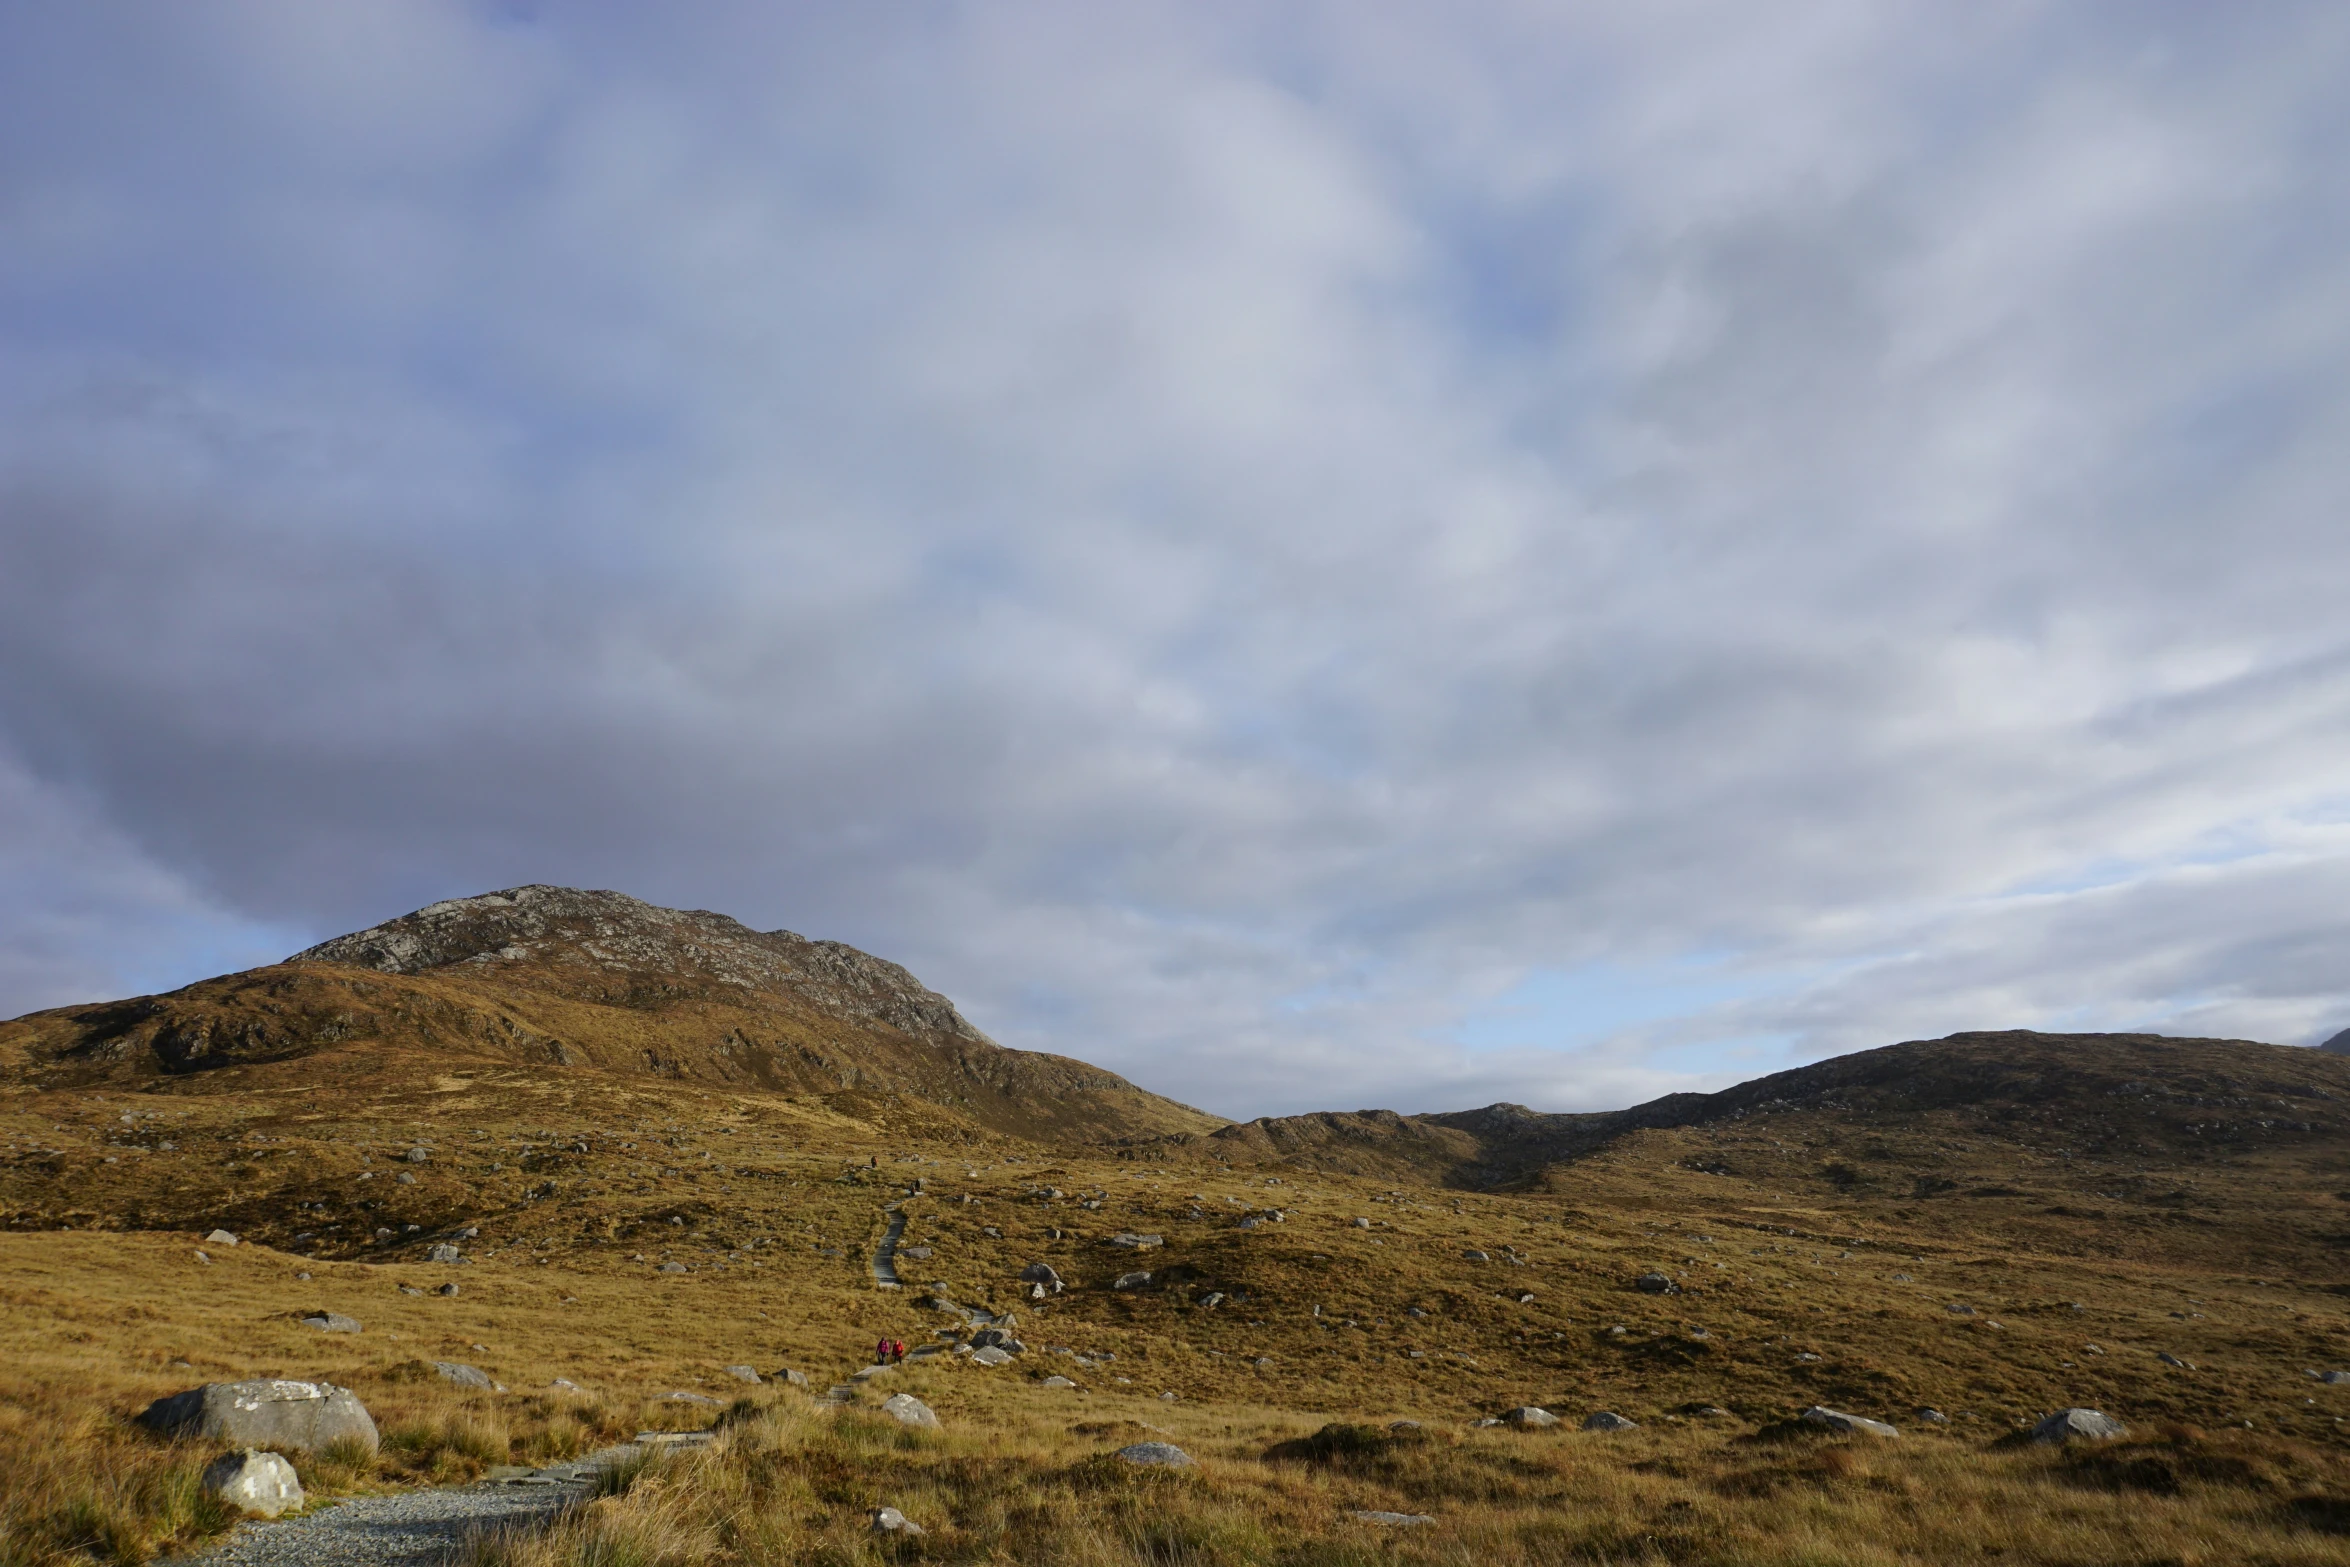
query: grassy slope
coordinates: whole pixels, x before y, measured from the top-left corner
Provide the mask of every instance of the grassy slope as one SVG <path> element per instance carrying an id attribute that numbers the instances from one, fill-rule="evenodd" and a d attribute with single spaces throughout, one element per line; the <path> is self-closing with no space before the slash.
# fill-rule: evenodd
<path id="1" fill-rule="evenodd" d="M 948 1322 L 914 1290 L 875 1292 L 861 1254 L 917 1175 L 904 1277 L 1019 1312 L 1032 1353 L 1013 1367 L 913 1371 L 953 1430 L 894 1480 L 942 1527 L 941 1551 L 1028 1553 L 1034 1539 L 968 1459 L 991 1440 L 1060 1534 L 1102 1542 L 1092 1560 L 1131 1560 L 1152 1496 L 1085 1463 L 1152 1423 L 1202 1451 L 1209 1474 L 1172 1493 L 1197 1540 L 1240 1529 L 1223 1560 L 1279 1559 L 1294 1546 L 1440 1560 L 1585 1560 L 1651 1551 L 1679 1560 L 1947 1560 L 1999 1541 L 2019 1561 L 2345 1560 L 2319 1498 L 2340 1495 L 2346 1388 L 2315 1384 L 2304 1368 L 2347 1366 L 2338 1137 L 2278 1132 L 2151 1160 L 2135 1146 L 2089 1156 L 2042 1123 L 1916 1119 L 1906 1130 L 1819 1108 L 1636 1133 L 1522 1191 L 1477 1193 L 1201 1157 L 1151 1165 L 1108 1149 L 1024 1144 L 912 1098 L 788 1095 L 350 1046 L 295 1062 L 120 1085 L 0 1093 L 0 1469 L 15 1476 L 0 1507 L 0 1561 L 36 1561 L 70 1538 L 193 1538 L 209 1526 L 184 1483 L 203 1454 L 152 1445 L 122 1424 L 150 1398 L 205 1379 L 318 1374 L 355 1387 L 400 1439 L 377 1466 L 312 1466 L 329 1489 L 451 1475 L 677 1416 L 643 1399 L 675 1388 L 731 1397 L 730 1363 L 840 1376 L 882 1332 L 919 1344 Z M 2171 1467 L 2223 1475 L 2150 1503 L 1991 1447 L 2040 1410 L 2091 1403 L 2150 1431 L 2176 1421 L 2258 1449 L 2238 1474 L 2189 1437 Z M 708 1560 L 700 1507 L 773 1471 L 780 1541 L 846 1540 L 871 1487 L 805 1491 L 773 1453 L 674 1477 L 610 1512 L 660 1503 Z M 1267 1446 L 1331 1420 L 1404 1418 L 1444 1432 L 1441 1452 L 1396 1458 L 1383 1479 L 1265 1460 Z M 1831 1459 L 1746 1439 L 1813 1401 L 1895 1420 L 1909 1431 L 1902 1454 Z M 1532 1401 L 1574 1418 L 1608 1407 L 1645 1424 L 1628 1442 L 1459 1432 L 1469 1418 Z M 1445 1525 L 1391 1548 L 1347 1534 L 1342 1504 L 1437 1512 Z M 477 1363 L 514 1392 L 466 1396 L 413 1380 L 419 1358 Z M 1073 1281 L 1069 1294 L 1031 1308 L 1013 1275 L 1042 1258 Z M 321 1307 L 359 1317 L 364 1335 L 324 1338 L 290 1319 Z M 470 1224 L 470 1266 L 424 1263 L 425 1243 Z M 196 1238 L 216 1222 L 259 1239 L 199 1263 Z M 784 1409 L 754 1441 L 790 1451 L 809 1417 Z M 1181 1282 L 1136 1293 L 1106 1287 L 1136 1265 Z M 1125 1229 L 1168 1238 L 1143 1258 L 1103 1243 Z M 1629 1284 L 1650 1268 L 1675 1274 L 1683 1292 L 1650 1297 Z M 1659 1532 L 1674 1501 L 1705 1510 L 1703 1528 Z M 1048 1351 L 1054 1345 L 1118 1358 L 1089 1368 Z M 1289 1217 L 1243 1232 L 1239 1215 L 1280 1207 Z M 1910 1418 L 1929 1402 L 1955 1417 L 1939 1431 Z M 2017 1508 L 2076 1520 L 2042 1531 Z M 1034 1385 L 1059 1370 L 1079 1391 Z"/>

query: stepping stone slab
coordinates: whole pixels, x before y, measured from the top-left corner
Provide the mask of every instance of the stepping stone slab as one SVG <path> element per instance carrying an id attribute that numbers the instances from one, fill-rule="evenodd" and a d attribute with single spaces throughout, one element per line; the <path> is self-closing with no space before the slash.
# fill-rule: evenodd
<path id="1" fill-rule="evenodd" d="M 340 1440 L 355 1440 L 374 1452 L 380 1443 L 376 1425 L 355 1394 L 331 1384 L 269 1379 L 209 1384 L 157 1400 L 139 1417 L 141 1424 L 161 1435 L 195 1437 L 266 1450 L 284 1448 L 318 1452 Z"/>
<path id="2" fill-rule="evenodd" d="M 1180 1467 L 1192 1467 L 1195 1461 L 1181 1448 L 1166 1442 L 1143 1442 L 1119 1449 L 1114 1456 L 1125 1463 L 1141 1466 Z"/>
<path id="3" fill-rule="evenodd" d="M 1816 1406 L 1804 1409 L 1799 1417 L 1806 1422 L 1846 1434 L 1863 1435 L 1879 1438 L 1893 1438 L 1899 1435 L 1898 1429 L 1888 1423 Z"/>

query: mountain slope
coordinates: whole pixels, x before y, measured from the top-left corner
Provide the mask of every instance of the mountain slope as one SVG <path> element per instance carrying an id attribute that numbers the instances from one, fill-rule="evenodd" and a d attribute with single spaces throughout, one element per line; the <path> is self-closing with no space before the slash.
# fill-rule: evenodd
<path id="1" fill-rule="evenodd" d="M 660 908 L 617 893 L 531 886 L 446 902 L 306 950 L 279 965 L 204 981 L 167 995 L 52 1010 L 0 1025 L 0 1071 L 48 1087 L 266 1067 L 273 1074 L 341 1074 L 390 1054 L 424 1056 L 413 1067 L 459 1058 L 664 1078 L 794 1094 L 903 1094 L 949 1109 L 994 1132 L 1104 1142 L 1208 1131 L 1223 1123 L 1078 1060 L 997 1046 L 903 968 L 842 944 L 750 929 L 720 914 Z"/>

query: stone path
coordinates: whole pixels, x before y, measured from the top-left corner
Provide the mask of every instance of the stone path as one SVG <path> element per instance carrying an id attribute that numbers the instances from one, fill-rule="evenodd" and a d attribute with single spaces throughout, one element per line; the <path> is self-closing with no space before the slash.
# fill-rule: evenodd
<path id="1" fill-rule="evenodd" d="M 353 1498 L 298 1518 L 243 1524 L 221 1545 L 189 1560 L 207 1567 L 429 1567 L 452 1560 L 470 1537 L 497 1528 L 542 1526 L 587 1496 L 598 1472 L 653 1448 L 696 1446 L 709 1442 L 710 1433 L 646 1433 L 633 1442 L 597 1452 L 580 1460 L 539 1469 L 513 1469 L 480 1484 Z"/>
<path id="2" fill-rule="evenodd" d="M 900 1283 L 895 1264 L 896 1249 L 905 1229 L 906 1219 L 901 1201 L 885 1205 L 884 1211 L 888 1214 L 887 1228 L 872 1257 L 871 1268 L 877 1287 L 895 1289 Z"/>

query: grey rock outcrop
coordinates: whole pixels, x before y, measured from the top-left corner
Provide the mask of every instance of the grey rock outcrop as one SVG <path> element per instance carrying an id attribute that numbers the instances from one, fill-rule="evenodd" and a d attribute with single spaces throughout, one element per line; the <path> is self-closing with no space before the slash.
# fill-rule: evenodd
<path id="1" fill-rule="evenodd" d="M 1534 1429 L 1554 1427 L 1560 1424 L 1559 1418 L 1547 1410 L 1537 1406 L 1524 1406 L 1507 1411 L 1502 1417 L 1505 1422 L 1520 1429 Z"/>
<path id="2" fill-rule="evenodd" d="M 1899 1435 L 1898 1429 L 1888 1423 L 1817 1406 L 1812 1406 L 1802 1411 L 1799 1418 L 1808 1423 L 1847 1434 L 1864 1435 L 1879 1438 L 1893 1438 Z"/>
<path id="3" fill-rule="evenodd" d="M 981 1347 L 973 1351 L 970 1357 L 973 1364 L 988 1367 L 994 1367 L 1009 1364 L 1013 1357 L 1003 1349 L 991 1345 Z"/>
<path id="4" fill-rule="evenodd" d="M 428 1253 L 428 1261 L 438 1264 L 456 1264 L 462 1261 L 461 1250 L 454 1244 L 444 1242 L 433 1244 Z"/>
<path id="5" fill-rule="evenodd" d="M 1191 1467 L 1195 1462 L 1182 1448 L 1170 1443 L 1152 1441 L 1133 1444 L 1118 1450 L 1114 1456 L 1119 1460 L 1132 1465 L 1167 1467 Z"/>
<path id="6" fill-rule="evenodd" d="M 2108 1440 L 2127 1436 L 2128 1428 L 2120 1422 L 2094 1409 L 2074 1407 L 2057 1411 L 2043 1418 L 2035 1427 L 2032 1434 L 2032 1442 L 2052 1445 L 2080 1441 Z"/>
<path id="7" fill-rule="evenodd" d="M 464 1387 L 483 1389 L 489 1389 L 493 1385 L 492 1380 L 487 1374 L 468 1364 L 436 1360 L 433 1364 L 436 1372 L 442 1380 Z"/>
<path id="8" fill-rule="evenodd" d="M 204 1470 L 201 1481 L 203 1490 L 243 1512 L 273 1519 L 304 1504 L 304 1494 L 293 1466 L 280 1454 L 247 1448 L 239 1453 L 222 1456 Z"/>
<path id="9" fill-rule="evenodd" d="M 289 1448 L 315 1452 L 344 1441 L 356 1442 L 372 1453 L 380 1443 L 375 1422 L 353 1392 L 330 1384 L 275 1379 L 208 1384 L 157 1400 L 139 1417 L 140 1423 L 158 1434 L 192 1437 L 265 1449 Z"/>
<path id="10" fill-rule="evenodd" d="M 933 1430 L 940 1429 L 940 1423 L 934 1411 L 924 1402 L 910 1394 L 899 1393 L 884 1401 L 880 1407 L 884 1414 L 904 1425 Z"/>

